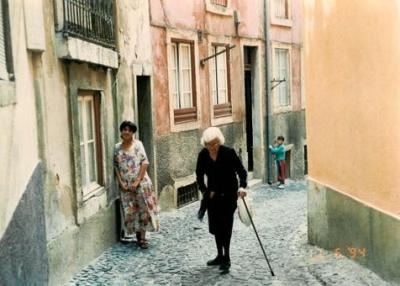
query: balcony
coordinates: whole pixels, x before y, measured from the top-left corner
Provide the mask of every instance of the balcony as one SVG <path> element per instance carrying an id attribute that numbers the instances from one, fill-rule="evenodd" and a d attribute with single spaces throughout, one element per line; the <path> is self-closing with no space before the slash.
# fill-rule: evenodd
<path id="1" fill-rule="evenodd" d="M 110 48 L 115 48 L 115 36 L 113 11 L 113 1 L 83 0 L 63 0 L 64 16 L 64 23 L 63 32 L 65 35 L 69 35 Z"/>
<path id="2" fill-rule="evenodd" d="M 113 68 L 118 68 L 118 55 L 116 51 L 116 36 L 114 10 L 114 0 L 55 0 L 57 17 L 56 24 L 56 28 L 57 53 L 58 57 L 69 60 L 73 60 L 95 64 Z"/>
<path id="3" fill-rule="evenodd" d="M 225 0 L 211 0 L 212 5 L 213 4 L 222 6 L 227 7 L 228 3 L 227 2 L 229 1 Z"/>

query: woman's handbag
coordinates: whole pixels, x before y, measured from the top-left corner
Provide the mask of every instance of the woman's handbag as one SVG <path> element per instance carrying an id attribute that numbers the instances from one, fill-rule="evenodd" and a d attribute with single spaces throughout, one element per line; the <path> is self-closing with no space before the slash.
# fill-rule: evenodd
<path id="1" fill-rule="evenodd" d="M 249 216 L 249 215 L 250 212 L 251 217 L 253 217 L 253 213 L 254 214 L 251 202 L 252 201 L 247 194 L 246 199 L 247 205 L 249 212 L 247 212 L 246 207 L 244 204 L 243 200 L 239 198 L 238 203 L 238 212 L 239 218 L 242 223 L 247 226 L 250 226 L 251 224 L 251 220 Z"/>
<path id="2" fill-rule="evenodd" d="M 160 220 L 159 215 L 154 212 L 155 211 L 150 211 L 150 217 L 152 225 L 155 231 L 158 232 L 160 228 Z M 156 207 L 157 209 L 157 206 Z"/>

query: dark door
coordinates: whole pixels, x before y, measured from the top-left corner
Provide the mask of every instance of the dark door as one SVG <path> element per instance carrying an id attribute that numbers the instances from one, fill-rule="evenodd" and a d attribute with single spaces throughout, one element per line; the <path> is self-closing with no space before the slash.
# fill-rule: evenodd
<path id="1" fill-rule="evenodd" d="M 252 110 L 252 75 L 251 70 L 245 70 L 245 94 L 246 116 L 246 132 L 247 142 L 248 164 L 248 171 L 253 171 L 254 164 L 253 155 L 253 133 Z"/>
<path id="2" fill-rule="evenodd" d="M 152 168 L 154 166 L 153 157 L 154 159 L 153 153 L 152 120 L 151 93 L 150 76 L 138 76 L 136 81 L 137 85 L 137 103 L 138 137 L 142 142 L 145 148 L 148 157 L 150 161 L 150 167 L 148 170 L 148 174 L 154 182 L 154 172 Z"/>

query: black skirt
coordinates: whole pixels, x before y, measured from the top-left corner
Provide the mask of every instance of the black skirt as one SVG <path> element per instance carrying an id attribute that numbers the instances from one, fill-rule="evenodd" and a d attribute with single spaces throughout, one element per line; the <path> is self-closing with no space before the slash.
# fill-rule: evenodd
<path id="1" fill-rule="evenodd" d="M 233 225 L 234 213 L 237 207 L 237 196 L 230 196 L 228 197 L 223 194 L 216 193 L 214 197 L 208 200 L 207 205 L 208 216 L 209 228 L 209 232 L 214 235 L 219 234 L 223 235 L 231 233 Z"/>

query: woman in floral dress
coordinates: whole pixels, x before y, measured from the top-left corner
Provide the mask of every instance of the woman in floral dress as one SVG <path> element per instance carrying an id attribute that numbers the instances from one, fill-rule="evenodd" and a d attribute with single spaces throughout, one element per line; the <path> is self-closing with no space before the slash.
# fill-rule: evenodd
<path id="1" fill-rule="evenodd" d="M 142 248 L 147 248 L 148 246 L 146 239 L 146 231 L 158 231 L 159 227 L 158 210 L 156 199 L 154 194 L 152 182 L 146 171 L 149 163 L 143 144 L 133 136 L 137 129 L 136 125 L 129 121 L 123 121 L 120 126 L 122 142 L 115 145 L 114 154 L 114 164 L 117 180 L 119 184 L 122 207 L 122 211 L 124 227 L 128 235 L 136 234 L 138 245 Z"/>

